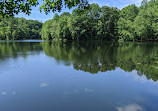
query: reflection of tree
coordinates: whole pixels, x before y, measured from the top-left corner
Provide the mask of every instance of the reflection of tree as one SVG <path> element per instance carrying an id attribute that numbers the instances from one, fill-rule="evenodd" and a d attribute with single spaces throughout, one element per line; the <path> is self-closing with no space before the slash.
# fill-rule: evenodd
<path id="1" fill-rule="evenodd" d="M 111 70 L 115 70 L 116 67 L 119 67 L 124 70 L 130 72 L 134 70 L 137 70 L 139 76 L 145 75 L 148 79 L 152 79 L 157 82 L 158 78 L 158 49 L 157 51 L 158 44 L 135 43 L 112 43 L 94 42 L 84 43 L 86 42 L 74 43 L 64 43 L 56 42 L 50 43 L 44 42 L 43 44 L 43 48 L 45 52 L 48 56 L 54 57 L 57 61 L 62 61 L 66 65 L 73 65 L 74 69 L 92 73 L 105 72 Z"/>
<path id="2" fill-rule="evenodd" d="M 24 42 L 1 42 L 0 45 L 0 60 L 2 60 L 6 59 L 10 57 L 17 58 L 18 56 L 22 56 L 25 57 L 29 54 L 28 53 L 34 54 L 35 53 L 40 53 L 38 52 L 42 51 L 42 45 L 41 47 L 40 43 L 36 43 Z"/>

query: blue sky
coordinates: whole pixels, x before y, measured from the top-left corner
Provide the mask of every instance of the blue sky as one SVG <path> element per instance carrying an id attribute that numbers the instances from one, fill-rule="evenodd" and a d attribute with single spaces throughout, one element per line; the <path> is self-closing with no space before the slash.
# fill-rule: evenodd
<path id="1" fill-rule="evenodd" d="M 142 0 L 89 0 L 90 5 L 92 3 L 96 3 L 100 5 L 98 6 L 105 6 L 105 5 L 109 6 L 118 7 L 119 9 L 123 9 L 122 8 L 129 5 L 130 4 L 137 4 L 135 5 L 140 6 Z M 32 10 L 31 15 L 29 15 L 29 16 L 22 13 L 21 13 L 15 16 L 18 17 L 23 17 L 27 19 L 36 20 L 44 22 L 48 20 L 53 18 L 54 14 L 53 12 L 52 12 L 47 15 L 46 16 L 44 12 L 40 13 L 39 9 L 40 5 L 36 6 L 38 7 L 33 7 Z M 64 12 L 70 12 L 71 14 L 72 10 L 71 8 L 71 10 L 63 8 L 61 12 L 61 13 Z M 42 2 L 39 3 L 42 4 Z"/>

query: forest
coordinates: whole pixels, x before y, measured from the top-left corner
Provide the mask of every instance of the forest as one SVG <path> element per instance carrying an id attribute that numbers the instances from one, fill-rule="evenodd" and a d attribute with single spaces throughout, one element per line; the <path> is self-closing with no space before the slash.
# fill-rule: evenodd
<path id="1" fill-rule="evenodd" d="M 15 40 L 32 39 L 41 39 L 41 33 L 42 23 L 36 20 L 37 21 L 31 20 L 27 20 L 24 18 L 7 17 L 3 18 L 2 16 L 0 19 L 0 39 L 3 40 Z"/>
<path id="2" fill-rule="evenodd" d="M 65 12 L 59 15 L 60 14 L 55 13 L 53 19 L 49 20 L 42 24 L 41 22 L 31 20 L 27 20 L 23 18 L 17 18 L 13 17 L 7 18 L 0 18 L 0 39 L 5 40 L 29 39 L 33 39 L 54 40 L 94 40 L 117 41 L 158 41 L 158 0 L 143 0 L 140 7 L 133 4 L 126 7 L 122 9 L 119 9 L 115 7 L 104 6 L 100 7 L 99 5 L 94 3 L 89 5 L 89 7 L 85 9 L 84 7 L 78 7 L 71 12 L 73 13 Z"/>
<path id="3" fill-rule="evenodd" d="M 55 15 L 53 19 L 48 21 L 43 24 L 42 31 L 42 39 L 46 40 L 59 39 L 64 40 L 62 39 L 71 40 L 97 40 L 118 41 L 118 40 L 125 41 L 130 41 L 157 40 L 158 38 L 158 0 L 151 0 L 148 2 L 147 0 L 143 0 L 140 7 L 138 7 L 135 5 L 130 5 L 120 10 L 118 8 L 114 7 L 103 6 L 101 7 L 97 4 L 92 3 L 88 9 L 77 8 L 73 10 L 72 14 L 68 13 L 70 12 L 65 12 L 60 15 L 56 14 Z"/>

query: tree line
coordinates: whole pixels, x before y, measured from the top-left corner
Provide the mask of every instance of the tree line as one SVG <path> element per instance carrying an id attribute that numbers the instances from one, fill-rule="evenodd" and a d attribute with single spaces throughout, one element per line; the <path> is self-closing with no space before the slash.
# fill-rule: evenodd
<path id="1" fill-rule="evenodd" d="M 118 8 L 114 7 L 105 6 L 99 7 L 99 5 L 94 3 L 90 5 L 86 8 L 82 5 L 73 10 L 71 14 L 69 12 L 65 12 L 59 15 L 56 12 L 52 20 L 46 21 L 43 25 L 40 21 L 26 20 L 25 18 L 5 17 L 0 17 L 0 40 L 11 40 L 28 39 L 32 39 L 55 40 L 95 40 L 118 41 L 141 41 L 158 40 L 158 0 L 143 0 L 140 7 L 138 7 L 135 5 L 130 5 L 120 10 Z"/>
<path id="2" fill-rule="evenodd" d="M 27 20 L 24 18 L 7 17 L 1 17 L 0 20 L 0 40 L 14 40 L 31 39 L 41 39 L 41 33 L 42 23 L 36 20 L 37 21 L 31 20 Z"/>
<path id="3" fill-rule="evenodd" d="M 116 40 L 125 41 L 134 41 L 153 40 L 157 40 L 158 38 L 158 0 L 143 0 L 140 7 L 138 7 L 135 5 L 130 5 L 120 10 L 118 8 L 114 7 L 105 6 L 99 7 L 99 5 L 94 3 L 89 6 L 89 8 L 85 9 L 81 7 L 73 10 L 72 14 L 68 13 L 70 12 L 65 12 L 60 15 L 56 14 L 55 14 L 53 19 L 45 22 L 42 27 L 42 39 L 47 40 L 51 40 L 55 39 L 62 40 L 97 40 L 118 41 Z"/>

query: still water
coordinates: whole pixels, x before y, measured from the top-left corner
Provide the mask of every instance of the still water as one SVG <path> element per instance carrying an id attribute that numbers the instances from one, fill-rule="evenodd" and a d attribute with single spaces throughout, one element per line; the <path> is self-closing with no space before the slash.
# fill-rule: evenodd
<path id="1" fill-rule="evenodd" d="M 5 42 L 1 41 L 0 44 L 0 111 L 158 111 L 158 43 L 117 43 L 95 42 L 67 43 L 34 41 L 27 41 Z"/>

